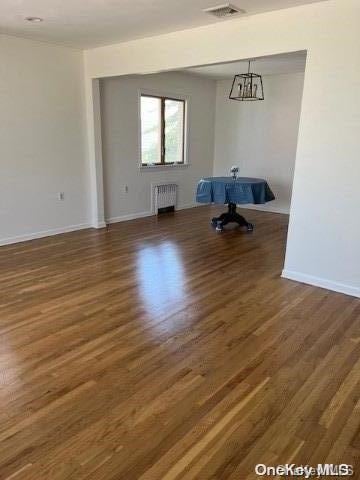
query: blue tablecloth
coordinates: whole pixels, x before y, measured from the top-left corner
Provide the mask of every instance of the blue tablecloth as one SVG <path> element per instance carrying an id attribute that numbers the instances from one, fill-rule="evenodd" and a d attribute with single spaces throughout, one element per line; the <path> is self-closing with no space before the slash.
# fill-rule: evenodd
<path id="1" fill-rule="evenodd" d="M 265 180 L 255 178 L 239 177 L 235 180 L 231 177 L 211 177 L 201 179 L 197 188 L 196 201 L 200 203 L 209 203 L 226 204 L 230 203 L 241 204 L 262 204 L 274 200 L 275 197 L 268 184 Z"/>

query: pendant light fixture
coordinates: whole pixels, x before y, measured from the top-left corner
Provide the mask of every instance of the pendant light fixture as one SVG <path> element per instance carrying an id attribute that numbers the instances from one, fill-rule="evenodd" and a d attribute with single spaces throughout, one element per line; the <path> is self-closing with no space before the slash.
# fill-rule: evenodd
<path id="1" fill-rule="evenodd" d="M 264 92 L 263 87 L 262 76 L 254 73 L 250 73 L 251 60 L 248 63 L 248 72 L 244 74 L 239 74 L 235 75 L 229 97 L 229 99 L 240 101 L 251 101 L 264 100 Z"/>

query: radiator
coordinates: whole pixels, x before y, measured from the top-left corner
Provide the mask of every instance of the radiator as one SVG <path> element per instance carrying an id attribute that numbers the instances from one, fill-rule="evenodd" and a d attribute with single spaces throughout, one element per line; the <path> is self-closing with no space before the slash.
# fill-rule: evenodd
<path id="1" fill-rule="evenodd" d="M 177 201 L 177 188 L 178 188 L 177 184 L 172 183 L 166 184 L 153 185 L 153 189 L 154 209 L 156 214 L 166 211 L 175 210 Z"/>

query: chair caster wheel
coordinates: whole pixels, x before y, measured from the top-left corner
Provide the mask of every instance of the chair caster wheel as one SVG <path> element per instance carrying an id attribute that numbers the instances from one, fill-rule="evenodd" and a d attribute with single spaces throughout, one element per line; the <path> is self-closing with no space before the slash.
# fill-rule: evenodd
<path id="1" fill-rule="evenodd" d="M 250 223 L 248 223 L 247 226 L 247 231 L 252 232 L 254 229 L 254 225 Z"/>

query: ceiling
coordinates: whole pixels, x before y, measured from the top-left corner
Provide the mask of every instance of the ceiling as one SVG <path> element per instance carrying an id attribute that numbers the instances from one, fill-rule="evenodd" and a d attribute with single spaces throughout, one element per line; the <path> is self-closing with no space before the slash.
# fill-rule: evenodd
<path id="1" fill-rule="evenodd" d="M 252 61 L 251 66 L 251 72 L 263 75 L 285 74 L 289 73 L 304 72 L 306 61 L 306 52 L 297 52 L 293 53 L 289 53 L 258 58 Z M 248 70 L 248 61 L 240 61 L 238 62 L 226 63 L 200 67 L 190 68 L 182 71 L 189 73 L 204 76 L 216 80 L 231 78 L 235 75 L 241 73 L 246 73 Z"/>
<path id="2" fill-rule="evenodd" d="M 98 46 L 161 34 L 228 20 L 218 19 L 202 11 L 203 9 L 227 3 L 223 0 L 0 0 L 0 33 L 2 33 L 80 48 L 92 48 Z M 325 0 L 233 0 L 232 4 L 245 10 L 247 15 L 312 3 Z M 40 23 L 31 23 L 24 20 L 26 16 L 40 17 L 45 20 Z"/>

